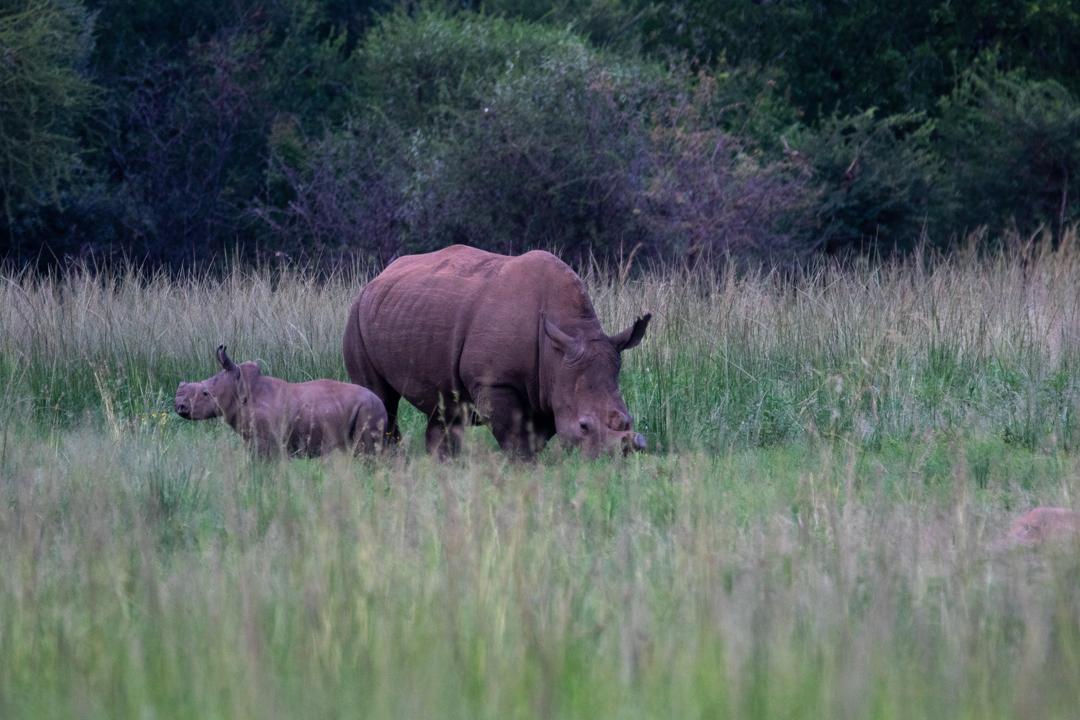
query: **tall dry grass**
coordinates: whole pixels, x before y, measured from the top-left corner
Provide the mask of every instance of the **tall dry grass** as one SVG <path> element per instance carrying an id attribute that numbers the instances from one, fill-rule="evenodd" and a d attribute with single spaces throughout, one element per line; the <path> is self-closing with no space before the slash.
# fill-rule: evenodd
<path id="1" fill-rule="evenodd" d="M 722 448 L 771 445 L 830 434 L 870 445 L 946 430 L 1007 438 L 1030 448 L 1049 442 L 1073 449 L 1080 438 L 1076 416 L 1080 371 L 1080 253 L 1073 233 L 1055 250 L 1047 248 L 981 259 L 970 253 L 928 264 L 907 261 L 859 270 L 824 264 L 795 280 L 776 274 L 662 270 L 624 281 L 614 273 L 593 272 L 586 275 L 599 315 L 610 333 L 627 326 L 642 309 L 656 316 L 644 345 L 627 354 L 623 384 L 629 406 L 659 448 Z M 232 270 L 217 278 L 91 272 L 44 277 L 16 273 L 0 280 L 0 389 L 9 406 L 56 425 L 103 412 L 103 392 L 119 415 L 130 416 L 166 410 L 176 382 L 213 373 L 213 348 L 225 342 L 237 357 L 259 359 L 269 373 L 296 380 L 318 377 L 345 377 L 340 346 L 347 308 L 367 277 L 363 272 L 343 272 L 322 280 L 293 270 Z"/>

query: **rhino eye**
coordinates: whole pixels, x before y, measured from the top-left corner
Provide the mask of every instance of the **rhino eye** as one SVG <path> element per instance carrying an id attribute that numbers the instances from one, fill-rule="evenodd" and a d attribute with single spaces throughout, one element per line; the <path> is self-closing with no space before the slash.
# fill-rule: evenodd
<path id="1" fill-rule="evenodd" d="M 208 397 L 209 396 L 209 392 L 205 390 L 201 392 L 204 397 Z"/>

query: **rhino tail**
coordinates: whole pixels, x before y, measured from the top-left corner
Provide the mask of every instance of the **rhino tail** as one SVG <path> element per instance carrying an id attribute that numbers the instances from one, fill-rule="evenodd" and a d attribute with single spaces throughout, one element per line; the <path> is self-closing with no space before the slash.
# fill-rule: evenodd
<path id="1" fill-rule="evenodd" d="M 363 339 L 359 319 L 358 301 L 351 306 L 347 317 L 345 331 L 343 337 L 343 354 L 347 372 L 350 378 L 354 383 L 358 383 L 363 373 L 362 356 L 366 355 L 366 349 L 363 345 Z"/>

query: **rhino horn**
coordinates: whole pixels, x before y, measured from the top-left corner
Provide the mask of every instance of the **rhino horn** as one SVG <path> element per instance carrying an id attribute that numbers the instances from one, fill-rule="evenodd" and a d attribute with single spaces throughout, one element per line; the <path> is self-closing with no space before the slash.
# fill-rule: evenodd
<path id="1" fill-rule="evenodd" d="M 226 346 L 223 344 L 218 346 L 217 351 L 217 358 L 223 369 L 235 373 L 239 371 L 239 369 L 228 355 L 226 351 Z"/>

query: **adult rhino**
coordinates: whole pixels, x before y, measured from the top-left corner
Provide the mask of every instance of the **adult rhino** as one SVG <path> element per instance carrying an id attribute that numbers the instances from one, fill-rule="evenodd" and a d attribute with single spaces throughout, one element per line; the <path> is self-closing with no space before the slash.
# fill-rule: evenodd
<path id="1" fill-rule="evenodd" d="M 388 413 L 387 428 L 392 442 L 400 437 L 396 419 L 399 400 L 402 396 L 429 417 L 426 435 L 427 450 L 442 457 L 459 452 L 463 425 L 488 423 L 501 449 L 528 459 L 555 435 L 591 456 L 645 449 L 645 439 L 636 431 L 618 387 L 621 353 L 640 344 L 652 315 L 646 313 L 620 334 L 608 336 L 603 330 L 581 279 L 571 268 L 550 253 L 535 250 L 513 258 L 457 244 L 436 252 L 400 257 L 363 288 L 350 309 L 343 341 L 345 365 L 352 381 L 371 389 L 383 402 Z"/>

